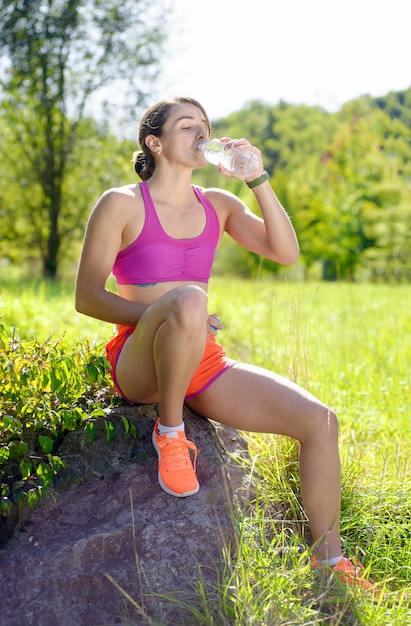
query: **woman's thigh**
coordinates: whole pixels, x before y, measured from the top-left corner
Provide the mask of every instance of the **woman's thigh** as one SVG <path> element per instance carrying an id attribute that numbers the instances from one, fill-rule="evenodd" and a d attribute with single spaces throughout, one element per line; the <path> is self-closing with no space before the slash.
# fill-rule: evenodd
<path id="1" fill-rule="evenodd" d="M 183 314 L 190 317 L 190 309 L 203 307 L 206 315 L 206 296 L 202 290 L 196 287 L 187 286 L 171 290 L 151 305 L 141 317 L 134 332 L 126 341 L 117 360 L 116 371 L 116 377 L 119 387 L 128 399 L 134 402 L 154 403 L 158 401 L 158 395 L 157 376 L 154 355 L 154 342 L 159 329 L 172 313 Z M 205 336 L 205 321 L 204 323 L 204 338 Z"/>
<path id="2" fill-rule="evenodd" d="M 308 437 L 312 437 L 313 431 L 328 429 L 336 435 L 336 418 L 327 406 L 307 391 L 296 384 L 272 372 L 255 366 L 238 363 L 224 373 L 201 394 L 186 403 L 192 410 L 204 416 L 241 430 L 281 434 L 303 441 Z"/>

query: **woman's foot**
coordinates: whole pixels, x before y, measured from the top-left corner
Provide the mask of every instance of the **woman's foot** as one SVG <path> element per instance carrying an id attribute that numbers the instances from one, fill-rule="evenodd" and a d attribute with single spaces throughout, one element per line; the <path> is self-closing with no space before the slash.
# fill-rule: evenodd
<path id="1" fill-rule="evenodd" d="M 359 588 L 368 591 L 378 591 L 378 588 L 365 578 L 363 574 L 364 568 L 361 564 L 357 563 L 354 564 L 351 560 L 345 557 L 341 557 L 337 564 L 330 566 L 327 562 L 320 563 L 317 558 L 313 555 L 312 562 L 313 568 L 317 569 L 321 572 L 328 572 L 332 573 L 344 584 Z"/>
<path id="2" fill-rule="evenodd" d="M 158 455 L 159 463 L 158 479 L 161 487 L 169 494 L 179 497 L 184 497 L 193 495 L 199 491 L 199 485 L 195 470 L 196 466 L 197 450 L 195 444 L 186 439 L 184 431 L 172 431 L 161 435 L 158 428 L 159 421 L 158 419 L 153 430 L 152 441 Z M 194 457 L 193 462 L 191 458 L 190 449 L 193 453 Z"/>

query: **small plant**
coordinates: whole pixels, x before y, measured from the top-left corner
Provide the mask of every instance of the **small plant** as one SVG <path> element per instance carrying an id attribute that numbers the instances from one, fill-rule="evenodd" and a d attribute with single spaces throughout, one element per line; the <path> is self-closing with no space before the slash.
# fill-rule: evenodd
<path id="1" fill-rule="evenodd" d="M 54 476 L 63 466 L 58 450 L 65 432 L 73 430 L 79 426 L 86 429 L 90 442 L 94 436 L 96 419 L 104 417 L 102 387 L 107 389 L 107 364 L 105 358 L 86 346 L 81 349 L 69 350 L 63 339 L 58 337 L 41 342 L 37 339 L 22 340 L 9 328 L 0 323 L 0 379 L 1 389 L 0 424 L 0 515 L 7 516 L 13 503 L 22 504 L 25 500 L 33 508 L 51 484 Z M 112 429 L 107 428 L 107 440 L 113 437 Z"/>

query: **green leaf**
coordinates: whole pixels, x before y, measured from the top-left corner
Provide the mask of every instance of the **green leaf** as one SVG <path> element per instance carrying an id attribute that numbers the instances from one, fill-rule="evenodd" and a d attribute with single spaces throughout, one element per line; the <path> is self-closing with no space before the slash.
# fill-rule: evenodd
<path id="1" fill-rule="evenodd" d="M 55 370 L 52 370 L 50 374 L 50 378 L 51 388 L 52 392 L 55 393 L 59 390 L 61 386 L 61 382 L 58 376 L 57 375 Z"/>
<path id="2" fill-rule="evenodd" d="M 96 433 L 96 427 L 95 423 L 91 422 L 87 422 L 85 426 L 85 428 L 88 438 L 89 443 L 93 441 L 95 439 Z"/>
<path id="3" fill-rule="evenodd" d="M 114 440 L 116 433 L 116 429 L 114 424 L 110 421 L 106 421 L 105 423 L 106 435 L 106 439 L 109 444 Z"/>
<path id="4" fill-rule="evenodd" d="M 97 417 L 105 417 L 106 414 L 105 413 L 101 406 L 99 406 L 97 405 L 93 410 L 89 416 L 94 418 Z"/>
<path id="5" fill-rule="evenodd" d="M 121 418 L 123 425 L 124 430 L 126 434 L 128 434 L 130 427 L 130 422 L 125 416 L 121 416 Z"/>
<path id="6" fill-rule="evenodd" d="M 67 430 L 74 430 L 77 424 L 76 415 L 75 411 L 69 410 L 65 410 L 63 413 L 63 417 L 64 425 Z"/>
<path id="7" fill-rule="evenodd" d="M 133 439 L 137 439 L 137 429 L 134 423 L 130 420 L 124 416 L 121 416 L 121 418 L 123 425 L 125 433 L 131 435 Z"/>
<path id="8" fill-rule="evenodd" d="M 8 515 L 12 507 L 12 504 L 8 497 L 4 497 L 0 498 L 0 516 L 5 517 Z"/>
<path id="9" fill-rule="evenodd" d="M 0 463 L 4 463 L 8 459 L 10 455 L 10 451 L 8 447 L 3 446 L 1 447 L 0 448 Z"/>
<path id="10" fill-rule="evenodd" d="M 21 431 L 22 427 L 22 423 L 19 419 L 14 417 L 10 415 L 4 415 L 2 419 L 3 424 L 2 425 L 2 430 L 9 430 L 12 432 L 17 432 Z"/>
<path id="11" fill-rule="evenodd" d="M 17 459 L 24 456 L 28 453 L 29 448 L 27 443 L 23 441 L 18 440 L 20 441 L 15 440 L 15 441 L 10 442 L 9 446 L 10 454 L 10 458 L 13 459 Z"/>
<path id="12" fill-rule="evenodd" d="M 133 439 L 137 439 L 138 434 L 136 425 L 132 422 L 131 421 L 129 422 L 130 428 L 130 435 L 131 435 Z"/>
<path id="13" fill-rule="evenodd" d="M 42 389 L 45 391 L 49 391 L 51 390 L 50 381 L 50 374 L 48 370 L 44 368 L 43 367 L 42 374 Z"/>
<path id="14" fill-rule="evenodd" d="M 63 460 L 59 457 L 55 455 L 48 455 L 48 463 L 53 473 L 54 474 L 55 474 L 62 468 L 66 467 L 66 466 Z"/>
<path id="15" fill-rule="evenodd" d="M 27 500 L 30 507 L 30 508 L 34 509 L 39 499 L 39 492 L 34 490 L 30 490 L 27 494 Z"/>
<path id="16" fill-rule="evenodd" d="M 31 475 L 32 469 L 32 464 L 30 460 L 26 459 L 22 459 L 19 464 L 19 467 L 23 481 L 28 479 Z"/>
<path id="17" fill-rule="evenodd" d="M 98 369 L 91 363 L 87 363 L 86 366 L 86 370 L 89 381 L 92 384 L 97 382 L 99 375 Z"/>
<path id="18" fill-rule="evenodd" d="M 53 472 L 49 465 L 45 463 L 41 462 L 36 469 L 36 474 L 41 481 L 44 487 L 45 486 L 46 487 L 51 485 L 53 477 Z"/>
<path id="19" fill-rule="evenodd" d="M 51 438 L 47 436 L 39 435 L 38 440 L 41 447 L 45 453 L 51 453 L 53 446 L 53 442 Z"/>

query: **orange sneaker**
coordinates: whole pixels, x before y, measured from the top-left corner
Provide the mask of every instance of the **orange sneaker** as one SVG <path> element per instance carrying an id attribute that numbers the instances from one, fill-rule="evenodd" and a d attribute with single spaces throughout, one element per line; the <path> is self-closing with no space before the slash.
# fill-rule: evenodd
<path id="1" fill-rule="evenodd" d="M 186 439 L 185 432 L 175 431 L 160 436 L 158 429 L 159 420 L 157 420 L 153 432 L 152 439 L 154 447 L 158 455 L 159 461 L 158 479 L 161 487 L 169 494 L 179 497 L 184 497 L 192 495 L 198 492 L 199 486 L 195 471 L 197 452 L 195 444 Z M 194 462 L 191 461 L 190 450 L 194 453 Z"/>
<path id="2" fill-rule="evenodd" d="M 330 569 L 343 584 L 350 585 L 369 591 L 378 591 L 377 587 L 367 580 L 362 574 L 364 567 L 358 563 L 354 564 L 350 559 L 343 557 L 339 560 L 337 564 L 331 567 L 324 564 L 320 564 L 315 556 L 312 557 L 312 564 L 313 568 L 318 568 L 322 570 Z"/>

